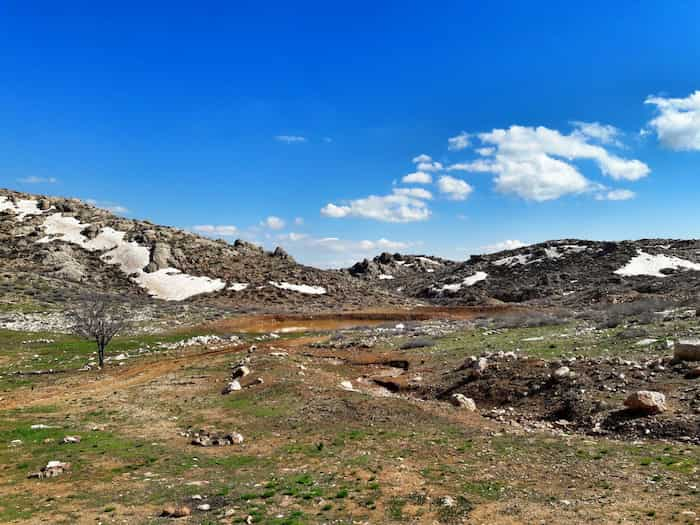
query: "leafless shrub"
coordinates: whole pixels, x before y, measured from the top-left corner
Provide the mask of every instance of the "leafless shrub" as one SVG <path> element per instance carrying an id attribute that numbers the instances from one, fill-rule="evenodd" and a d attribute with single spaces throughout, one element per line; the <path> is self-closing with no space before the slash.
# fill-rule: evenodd
<path id="1" fill-rule="evenodd" d="M 125 329 L 128 323 L 128 314 L 121 303 L 111 296 L 95 294 L 83 299 L 77 308 L 70 313 L 73 322 L 72 329 L 73 333 L 81 337 L 95 341 L 98 348 L 98 361 L 100 369 L 104 367 L 104 358 L 105 350 L 115 335 Z"/>

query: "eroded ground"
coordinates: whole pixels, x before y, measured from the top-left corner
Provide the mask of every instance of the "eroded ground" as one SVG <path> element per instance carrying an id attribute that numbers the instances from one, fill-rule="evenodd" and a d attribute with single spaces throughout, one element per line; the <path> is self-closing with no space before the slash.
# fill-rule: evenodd
<path id="1" fill-rule="evenodd" d="M 700 379 L 686 377 L 690 368 L 669 364 L 666 340 L 700 331 L 695 317 L 669 316 L 641 326 L 631 320 L 615 328 L 599 329 L 586 320 L 569 320 L 560 324 L 501 322 L 508 310 L 383 312 L 345 317 L 237 318 L 166 335 L 146 335 L 116 340 L 108 352 L 114 358 L 105 371 L 81 370 L 90 358 L 92 346 L 63 335 L 0 331 L 0 522 L 35 523 L 491 523 L 693 523 L 700 517 L 698 419 Z M 627 392 L 643 388 L 665 392 L 670 411 L 657 416 L 627 418 L 621 404 Z M 192 435 L 201 429 L 220 434 L 239 432 L 245 442 L 216 448 L 191 445 Z M 53 460 L 72 463 L 71 471 L 53 479 L 28 479 L 28 475 Z M 221 395 L 231 378 L 231 367 L 243 362 L 252 372 L 240 380 L 242 390 Z M 448 401 L 455 391 L 475 398 L 477 413 L 458 408 Z M 193 514 L 181 519 L 158 517 L 168 504 L 189 506 Z M 566 365 L 574 375 L 553 382 L 551 373 Z M 486 358 L 487 367 L 475 375 L 470 356 Z M 212 333 L 218 335 L 191 345 L 177 343 Z M 80 436 L 80 443 L 62 444 L 64 436 Z"/>

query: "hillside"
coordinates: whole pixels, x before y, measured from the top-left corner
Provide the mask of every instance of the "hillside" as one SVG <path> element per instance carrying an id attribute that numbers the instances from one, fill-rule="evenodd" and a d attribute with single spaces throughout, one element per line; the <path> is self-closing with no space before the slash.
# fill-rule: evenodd
<path id="1" fill-rule="evenodd" d="M 492 254 L 473 256 L 466 262 L 433 273 L 411 283 L 403 291 L 408 295 L 440 304 L 477 304 L 489 302 L 552 304 L 580 307 L 601 302 L 625 302 L 647 297 L 658 297 L 679 301 L 691 300 L 697 297 L 700 287 L 700 240 L 649 239 L 617 242 L 603 242 L 568 239 L 547 242 Z"/>
<path id="2" fill-rule="evenodd" d="M 492 254 L 473 256 L 466 262 L 458 263 L 432 257 L 386 254 L 356 264 L 347 270 L 353 276 L 382 285 L 389 290 L 440 305 L 461 305 L 505 303 L 553 304 L 579 307 L 602 302 L 625 302 L 647 297 L 657 297 L 679 301 L 694 300 L 700 290 L 700 240 L 646 239 L 634 241 L 606 242 L 566 239 L 546 242 Z"/>
<path id="3" fill-rule="evenodd" d="M 0 189 L 0 284 L 4 303 L 60 305 L 90 290 L 121 294 L 132 300 L 172 307 L 175 303 L 200 304 L 241 311 L 263 309 L 270 311 L 333 309 L 350 309 L 381 305 L 399 305 L 406 302 L 400 296 L 351 277 L 343 272 L 322 270 L 298 264 L 281 249 L 270 252 L 248 242 L 237 241 L 233 244 L 200 236 L 175 228 L 156 225 L 150 222 L 123 218 L 79 200 L 26 194 Z"/>

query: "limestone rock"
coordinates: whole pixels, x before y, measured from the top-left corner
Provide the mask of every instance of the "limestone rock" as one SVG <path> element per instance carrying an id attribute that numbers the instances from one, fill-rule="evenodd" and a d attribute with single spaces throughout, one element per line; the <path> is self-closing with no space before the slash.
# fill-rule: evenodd
<path id="1" fill-rule="evenodd" d="M 647 414 L 658 414 L 667 410 L 666 400 L 665 395 L 659 392 L 642 390 L 630 394 L 624 402 L 625 406 L 634 411 Z"/>
<path id="2" fill-rule="evenodd" d="M 460 393 L 456 393 L 451 396 L 451 400 L 452 404 L 460 408 L 463 408 L 471 412 L 475 412 L 477 409 L 476 405 L 473 399 L 467 397 Z"/>

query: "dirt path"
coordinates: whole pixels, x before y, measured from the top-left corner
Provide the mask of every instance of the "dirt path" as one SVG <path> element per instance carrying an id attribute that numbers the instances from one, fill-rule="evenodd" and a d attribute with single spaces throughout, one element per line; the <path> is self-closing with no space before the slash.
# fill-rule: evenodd
<path id="1" fill-rule="evenodd" d="M 15 409 L 54 403 L 64 401 L 68 398 L 84 397 L 111 390 L 116 391 L 144 384 L 203 360 L 241 351 L 248 347 L 248 344 L 239 344 L 208 351 L 189 351 L 184 355 L 174 356 L 158 356 L 145 360 L 140 359 L 132 364 L 119 367 L 106 368 L 103 372 L 93 371 L 73 375 L 70 380 L 62 381 L 56 385 L 32 390 L 31 396 L 21 389 L 12 392 L 3 399 L 3 409 Z M 260 354 L 281 349 L 285 351 L 305 346 L 311 343 L 323 340 L 326 336 L 314 336 L 264 342 L 256 345 Z"/>

